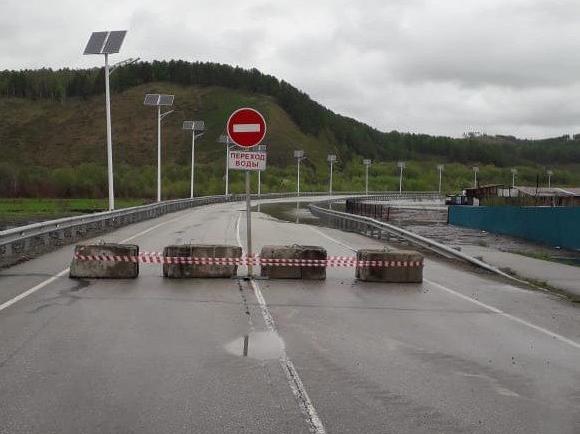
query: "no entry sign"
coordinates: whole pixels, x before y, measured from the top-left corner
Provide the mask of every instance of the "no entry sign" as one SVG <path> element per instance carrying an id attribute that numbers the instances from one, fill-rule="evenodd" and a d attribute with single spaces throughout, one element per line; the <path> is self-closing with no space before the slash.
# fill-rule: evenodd
<path id="1" fill-rule="evenodd" d="M 233 113 L 229 118 L 227 124 L 227 131 L 232 142 L 241 147 L 248 148 L 258 145 L 264 138 L 266 133 L 266 123 L 264 117 L 257 110 L 250 108 L 240 108 Z"/>

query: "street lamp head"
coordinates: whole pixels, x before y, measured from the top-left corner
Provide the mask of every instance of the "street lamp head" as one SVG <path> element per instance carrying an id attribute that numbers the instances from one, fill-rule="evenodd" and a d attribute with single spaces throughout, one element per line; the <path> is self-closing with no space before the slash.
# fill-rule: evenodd
<path id="1" fill-rule="evenodd" d="M 335 162 L 337 160 L 337 156 L 333 154 L 329 154 L 327 157 L 327 161 L 330 162 Z"/>
<path id="2" fill-rule="evenodd" d="M 92 33 L 83 53 L 84 55 L 101 54 L 111 54 L 118 53 L 126 35 L 127 31 L 123 30 L 124 31 L 110 31 L 94 32 Z"/>
<path id="3" fill-rule="evenodd" d="M 477 173 L 478 171 L 479 173 L 479 167 L 475 166 L 473 167 L 473 171 Z"/>
<path id="4" fill-rule="evenodd" d="M 370 166 L 372 162 L 371 161 L 370 159 L 363 159 L 363 165 L 368 166 Z"/>
<path id="5" fill-rule="evenodd" d="M 518 173 L 518 172 L 517 168 L 512 168 L 511 171 L 512 175 L 513 173 L 514 175 Z"/>
<path id="6" fill-rule="evenodd" d="M 546 171 L 547 175 L 552 176 L 554 174 L 553 170 L 548 170 Z"/>
<path id="7" fill-rule="evenodd" d="M 149 106 L 172 106 L 174 99 L 174 95 L 158 94 L 145 94 L 144 105 Z"/>
<path id="8" fill-rule="evenodd" d="M 438 166 L 437 164 L 437 168 L 439 171 L 443 171 L 444 170 L 444 166 L 443 164 L 439 164 Z"/>
<path id="9" fill-rule="evenodd" d="M 229 136 L 224 134 L 221 134 L 218 139 L 218 143 L 229 144 L 231 142 Z"/>
<path id="10" fill-rule="evenodd" d="M 183 130 L 205 131 L 205 125 L 204 121 L 184 121 L 182 127 Z"/>
<path id="11" fill-rule="evenodd" d="M 294 153 L 294 158 L 299 159 L 305 158 L 304 157 L 304 151 L 302 150 L 295 150 Z"/>
<path id="12" fill-rule="evenodd" d="M 406 168 L 406 163 L 401 161 L 400 160 L 397 164 L 397 167 L 402 169 Z"/>

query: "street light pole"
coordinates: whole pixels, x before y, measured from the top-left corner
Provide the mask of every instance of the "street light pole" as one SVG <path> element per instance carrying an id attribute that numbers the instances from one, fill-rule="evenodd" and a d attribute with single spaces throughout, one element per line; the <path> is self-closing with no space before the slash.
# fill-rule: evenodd
<path id="1" fill-rule="evenodd" d="M 157 202 L 161 202 L 161 106 L 157 106 L 157 147 L 157 177 Z"/>
<path id="2" fill-rule="evenodd" d="M 173 112 L 173 109 L 164 113 L 161 112 L 161 106 L 173 106 L 174 95 L 156 94 L 146 94 L 145 96 L 144 105 L 149 106 L 155 106 L 157 109 L 157 158 L 157 202 L 161 202 L 161 120 Z"/>
<path id="3" fill-rule="evenodd" d="M 437 166 L 437 167 L 439 174 L 439 178 L 438 191 L 440 195 L 442 191 L 442 172 L 444 169 L 444 165 L 441 164 Z"/>
<path id="4" fill-rule="evenodd" d="M 477 188 L 477 174 L 479 171 L 479 167 L 475 166 L 474 168 L 473 166 L 474 178 L 474 188 Z"/>
<path id="5" fill-rule="evenodd" d="M 404 162 L 398 162 L 397 165 L 400 169 L 400 176 L 399 191 L 400 195 L 402 192 L 402 188 L 403 172 L 406 166 L 406 163 Z"/>
<path id="6" fill-rule="evenodd" d="M 192 130 L 192 141 L 191 164 L 191 171 L 190 194 L 190 198 L 194 199 L 194 179 L 195 157 L 195 147 L 196 131 L 201 131 L 200 137 L 203 133 L 205 126 L 204 121 L 184 121 L 182 125 L 183 130 Z"/>
<path id="7" fill-rule="evenodd" d="M 515 182 L 517 171 L 516 167 L 511 169 L 512 177 L 512 188 L 515 187 Z"/>
<path id="8" fill-rule="evenodd" d="M 261 203 L 260 204 L 261 194 L 261 172 L 262 171 L 258 170 L 258 189 L 257 187 L 258 202 L 257 209 L 258 207 L 258 212 L 260 211 L 260 207 Z M 258 145 L 256 149 L 259 152 L 266 152 L 267 150 L 267 146 L 265 145 Z"/>
<path id="9" fill-rule="evenodd" d="M 113 156 L 112 143 L 111 111 L 110 96 L 110 74 L 115 67 L 121 65 L 135 62 L 136 60 L 131 59 L 109 68 L 109 54 L 118 53 L 123 42 L 127 32 L 123 31 L 115 31 L 93 32 L 90 37 L 83 54 L 88 55 L 103 54 L 105 63 L 105 88 L 106 110 L 107 159 L 108 197 L 108 207 L 111 211 L 115 209 L 114 196 Z"/>
<path id="10" fill-rule="evenodd" d="M 296 158 L 297 162 L 297 197 L 301 196 L 300 195 L 300 165 L 301 161 L 305 158 L 304 155 L 304 151 L 302 150 L 295 150 L 294 153 L 294 158 Z"/>
<path id="11" fill-rule="evenodd" d="M 191 163 L 191 173 L 190 192 L 190 199 L 194 199 L 194 178 L 195 156 L 195 129 L 193 129 L 192 134 L 192 142 Z"/>
<path id="12" fill-rule="evenodd" d="M 365 159 L 364 158 L 363 163 L 365 167 L 365 195 L 369 196 L 368 195 L 368 187 L 369 183 L 368 182 L 369 172 L 369 168 L 371 164 L 371 160 L 369 159 Z"/>
<path id="13" fill-rule="evenodd" d="M 330 164 L 330 169 L 329 188 L 329 196 L 332 196 L 333 186 L 333 165 L 337 158 L 335 154 L 329 154 L 327 158 L 327 159 Z"/>
<path id="14" fill-rule="evenodd" d="M 108 190 L 109 210 L 115 210 L 114 197 L 114 187 L 113 166 L 112 143 L 111 111 L 110 98 L 110 82 L 109 77 L 110 75 L 108 53 L 104 53 L 105 61 L 105 80 L 106 114 L 106 123 L 107 145 L 107 155 L 108 177 Z"/>
<path id="15" fill-rule="evenodd" d="M 548 176 L 548 188 L 551 189 L 551 178 L 553 174 L 553 171 L 551 170 L 549 170 L 546 172 Z"/>

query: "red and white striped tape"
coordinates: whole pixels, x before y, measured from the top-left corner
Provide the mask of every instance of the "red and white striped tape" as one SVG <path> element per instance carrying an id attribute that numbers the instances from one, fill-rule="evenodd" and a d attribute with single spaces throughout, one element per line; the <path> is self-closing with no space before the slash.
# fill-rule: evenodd
<path id="1" fill-rule="evenodd" d="M 150 264 L 176 264 L 199 265 L 236 265 L 240 266 L 250 264 L 256 266 L 289 266 L 336 267 L 423 267 L 423 261 L 395 261 L 359 260 L 355 257 L 337 256 L 331 256 L 326 259 L 286 259 L 264 258 L 258 256 L 234 258 L 190 257 L 167 257 L 158 252 L 139 252 L 138 256 L 83 255 L 79 254 L 75 254 L 74 259 L 81 261 L 122 262 L 126 262 Z"/>

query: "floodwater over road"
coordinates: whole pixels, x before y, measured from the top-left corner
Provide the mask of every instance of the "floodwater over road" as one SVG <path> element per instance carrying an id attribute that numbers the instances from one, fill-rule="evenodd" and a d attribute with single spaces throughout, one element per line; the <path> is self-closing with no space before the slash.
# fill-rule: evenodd
<path id="1" fill-rule="evenodd" d="M 580 266 L 580 253 L 538 244 L 517 238 L 474 229 L 461 227 L 447 224 L 447 207 L 443 206 L 423 205 L 404 205 L 399 203 L 390 208 L 388 219 L 381 219 L 393 225 L 401 227 L 423 236 L 453 247 L 471 246 L 490 247 L 503 251 L 521 254 L 571 265 Z M 309 203 L 273 203 L 260 205 L 260 211 L 280 220 L 296 223 L 300 223 L 321 226 L 319 219 L 311 214 L 308 208 Z M 332 204 L 335 210 L 344 211 L 344 203 Z"/>

